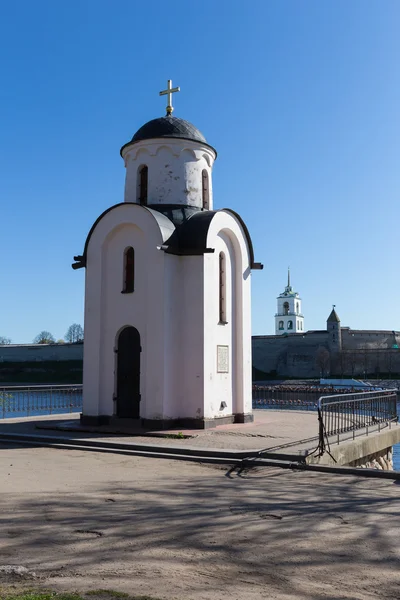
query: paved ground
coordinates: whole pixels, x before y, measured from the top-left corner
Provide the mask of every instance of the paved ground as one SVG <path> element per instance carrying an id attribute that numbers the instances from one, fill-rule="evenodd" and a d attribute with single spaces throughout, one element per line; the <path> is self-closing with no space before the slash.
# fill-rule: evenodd
<path id="1" fill-rule="evenodd" d="M 116 434 L 68 431 L 67 435 L 78 439 L 105 439 L 117 441 L 131 442 L 137 444 L 151 444 L 163 446 L 175 446 L 246 450 L 257 450 L 266 449 L 286 451 L 289 443 L 291 452 L 295 452 L 301 449 L 313 449 L 317 444 L 315 438 L 318 433 L 317 413 L 309 411 L 254 410 L 255 422 L 247 424 L 224 425 L 208 430 L 183 430 L 183 434 L 192 436 L 186 439 L 174 439 L 166 437 L 128 436 L 120 436 Z M 71 423 L 73 427 L 79 426 L 79 414 L 71 415 L 27 418 L 23 419 L 8 419 L 0 423 L 0 433 L 9 431 L 12 424 L 12 431 L 53 435 L 58 433 L 56 429 L 42 430 L 35 430 L 36 426 L 47 427 L 52 423 L 58 424 L 63 423 L 67 426 Z M 163 434 L 175 434 L 179 431 L 163 432 Z M 302 444 L 301 440 L 309 440 Z M 66 435 L 65 431 L 59 435 Z"/>
<path id="2" fill-rule="evenodd" d="M 227 472 L 224 468 L 198 464 L 68 450 L 6 446 L 0 445 L 1 510 L 0 517 L 0 582 L 33 588 L 41 586 L 57 590 L 82 590 L 107 588 L 171 600 L 342 600 L 398 600 L 400 596 L 400 487 L 389 480 L 368 479 L 263 468 L 240 474 Z M 30 570 L 27 575 L 4 575 L 1 565 L 20 565 Z"/>

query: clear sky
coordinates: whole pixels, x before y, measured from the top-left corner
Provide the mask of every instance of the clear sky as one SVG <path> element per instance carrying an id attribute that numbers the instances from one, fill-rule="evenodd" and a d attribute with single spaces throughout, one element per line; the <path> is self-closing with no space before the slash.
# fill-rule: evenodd
<path id="1" fill-rule="evenodd" d="M 253 272 L 253 334 L 273 334 L 276 297 L 285 287 L 287 266 L 291 265 L 292 283 L 302 298 L 306 329 L 323 329 L 333 303 L 343 324 L 353 328 L 400 329 L 399 223 L 400 211 L 400 3 L 396 0 L 253 0 L 246 2 L 237 0 L 114 2 L 110 0 L 30 1 L 0 1 L 0 215 L 0 333 L 16 342 L 29 342 L 44 328 L 60 339 L 73 321 L 83 324 L 84 270 L 72 271 L 73 256 L 81 253 L 88 230 L 104 209 L 123 200 L 124 166 L 118 151 L 144 122 L 164 114 L 165 99 L 158 96 L 169 78 L 182 89 L 175 97 L 175 115 L 195 123 L 218 152 L 213 179 L 215 208 L 231 207 L 242 215 L 252 235 L 256 260 L 264 263 L 264 270 Z"/>

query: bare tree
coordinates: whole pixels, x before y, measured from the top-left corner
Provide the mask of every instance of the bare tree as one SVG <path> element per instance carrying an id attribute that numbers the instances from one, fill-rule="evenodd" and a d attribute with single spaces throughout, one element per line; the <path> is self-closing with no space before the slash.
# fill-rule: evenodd
<path id="1" fill-rule="evenodd" d="M 82 326 L 76 323 L 71 325 L 68 329 L 67 333 L 65 335 L 65 340 L 70 343 L 74 343 L 83 341 L 84 336 L 84 332 Z"/>
<path id="2" fill-rule="evenodd" d="M 369 371 L 370 363 L 370 354 L 367 348 L 363 348 L 362 355 L 362 364 L 364 379 L 366 379 Z"/>
<path id="3" fill-rule="evenodd" d="M 393 353 L 391 349 L 388 349 L 384 357 L 385 369 L 388 374 L 389 372 L 389 377 L 391 380 L 392 375 L 393 363 Z"/>
<path id="4" fill-rule="evenodd" d="M 321 377 L 323 377 L 327 375 L 329 371 L 330 363 L 330 354 L 328 350 L 324 347 L 320 346 L 317 351 L 315 360 L 316 364 L 320 371 Z"/>
<path id="5" fill-rule="evenodd" d="M 357 364 L 358 361 L 357 354 L 354 350 L 347 350 L 342 352 L 342 358 L 343 372 L 342 376 L 350 374 L 353 378 L 354 377 Z"/>
<path id="6" fill-rule="evenodd" d="M 55 339 L 53 335 L 50 332 L 46 331 L 42 331 L 34 338 L 33 343 L 36 344 L 46 344 L 55 343 Z"/>
<path id="7" fill-rule="evenodd" d="M 354 377 L 358 361 L 358 357 L 356 352 L 354 351 L 350 351 L 348 355 L 349 364 L 350 364 L 351 373 L 352 377 Z"/>
<path id="8" fill-rule="evenodd" d="M 11 339 L 3 336 L 0 336 L 0 345 L 8 345 L 12 343 Z"/>
<path id="9" fill-rule="evenodd" d="M 347 369 L 347 357 L 344 351 L 340 351 L 337 357 L 337 361 L 336 361 L 338 368 L 339 366 L 340 374 L 341 378 L 343 379 Z"/>
<path id="10" fill-rule="evenodd" d="M 374 369 L 376 377 L 379 378 L 381 374 L 381 355 L 378 350 L 375 353 L 375 361 L 374 359 L 375 367 Z"/>

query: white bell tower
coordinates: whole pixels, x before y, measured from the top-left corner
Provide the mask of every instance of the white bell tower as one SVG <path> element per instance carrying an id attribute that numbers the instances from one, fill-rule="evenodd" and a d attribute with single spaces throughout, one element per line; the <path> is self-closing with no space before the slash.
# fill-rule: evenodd
<path id="1" fill-rule="evenodd" d="M 290 283 L 290 270 L 288 267 L 288 282 L 283 293 L 280 294 L 277 299 L 277 312 L 275 315 L 275 335 L 279 335 L 295 333 L 302 333 L 304 330 L 304 317 L 301 311 L 301 299 L 298 293 L 294 291 Z"/>

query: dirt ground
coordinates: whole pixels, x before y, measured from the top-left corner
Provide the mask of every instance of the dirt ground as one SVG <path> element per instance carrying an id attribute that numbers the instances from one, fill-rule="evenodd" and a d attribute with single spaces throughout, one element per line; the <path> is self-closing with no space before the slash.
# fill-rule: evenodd
<path id="1" fill-rule="evenodd" d="M 1 510 L 0 515 L 0 588 L 45 588 L 60 591 L 82 591 L 105 588 L 170 600 L 208 600 L 215 599 L 250 600 L 371 599 L 398 600 L 400 596 L 400 485 L 392 481 L 263 468 L 241 473 L 211 465 L 69 450 L 7 446 L 0 445 Z M 7 565 L 26 567 L 27 571 L 10 573 Z"/>

